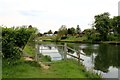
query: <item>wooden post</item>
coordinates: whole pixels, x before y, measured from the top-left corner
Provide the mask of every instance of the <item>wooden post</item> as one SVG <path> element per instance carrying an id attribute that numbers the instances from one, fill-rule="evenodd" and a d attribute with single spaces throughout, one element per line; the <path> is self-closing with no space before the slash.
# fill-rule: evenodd
<path id="1" fill-rule="evenodd" d="M 68 59 L 67 58 L 67 44 L 65 42 L 64 47 L 64 60 Z"/>
<path id="2" fill-rule="evenodd" d="M 78 60 L 79 65 L 80 63 L 80 51 L 77 52 Z"/>
<path id="3" fill-rule="evenodd" d="M 38 51 L 38 45 L 36 43 L 35 47 L 36 47 L 35 59 L 35 61 L 38 61 L 38 55 L 37 57 Z"/>

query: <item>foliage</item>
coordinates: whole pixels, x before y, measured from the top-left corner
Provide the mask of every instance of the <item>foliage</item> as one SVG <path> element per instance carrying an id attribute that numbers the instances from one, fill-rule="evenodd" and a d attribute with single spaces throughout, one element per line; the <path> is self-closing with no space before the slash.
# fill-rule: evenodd
<path id="1" fill-rule="evenodd" d="M 120 16 L 115 16 L 112 18 L 108 17 L 111 15 L 108 13 L 104 13 L 102 14 L 96 15 L 95 18 L 94 27 L 96 30 L 97 31 L 100 33 L 100 38 L 102 41 L 106 41 L 109 40 L 107 41 L 111 40 L 109 41 L 114 40 L 118 40 L 119 39 L 120 40 L 119 36 L 120 38 Z M 112 35 L 117 35 L 117 37 L 115 36 Z"/>
<path id="2" fill-rule="evenodd" d="M 51 57 L 47 55 L 44 55 L 40 54 L 40 59 L 38 59 L 42 62 L 51 62 Z"/>
<path id="3" fill-rule="evenodd" d="M 67 30 L 68 34 L 74 35 L 75 33 L 75 28 L 73 26 L 72 28 L 68 28 L 68 32 Z"/>
<path id="4" fill-rule="evenodd" d="M 55 31 L 54 34 L 58 34 L 58 31 Z"/>
<path id="5" fill-rule="evenodd" d="M 58 35 L 63 36 L 67 35 L 67 29 L 65 25 L 63 25 L 59 28 Z"/>
<path id="6" fill-rule="evenodd" d="M 15 27 L 11 28 L 2 28 L 2 46 L 3 58 L 9 59 L 7 58 L 14 59 L 19 59 L 21 57 L 21 53 L 22 53 L 20 49 L 21 47 L 23 49 L 29 39 L 32 34 L 36 32 L 36 29 L 31 27 L 29 28 L 21 27 L 13 28 Z M 34 40 L 35 37 L 34 36 L 32 40 Z"/>
<path id="7" fill-rule="evenodd" d="M 77 25 L 76 32 L 78 34 L 82 33 L 81 32 L 81 30 L 79 26 L 80 25 Z"/>
<path id="8" fill-rule="evenodd" d="M 104 14 L 97 15 L 93 18 L 95 18 L 94 26 L 96 30 L 100 33 L 100 38 L 103 40 L 107 40 L 107 37 L 109 32 L 111 28 L 110 21 L 110 17 L 109 19 L 110 14 L 108 13 L 102 13 Z"/>
<path id="9" fill-rule="evenodd" d="M 114 33 L 116 33 L 120 34 L 120 16 L 114 16 L 112 20 L 112 24 Z"/>
<path id="10" fill-rule="evenodd" d="M 87 35 L 87 41 L 100 41 L 100 34 L 94 29 L 85 29 L 83 32 L 86 37 Z"/>
<path id="11" fill-rule="evenodd" d="M 53 33 L 51 29 L 50 31 L 49 29 L 48 34 L 52 34 Z"/>

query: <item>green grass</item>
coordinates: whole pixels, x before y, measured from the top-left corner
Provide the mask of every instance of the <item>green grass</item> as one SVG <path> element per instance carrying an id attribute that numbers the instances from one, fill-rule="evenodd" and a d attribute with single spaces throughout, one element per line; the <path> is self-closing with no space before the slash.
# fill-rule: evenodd
<path id="1" fill-rule="evenodd" d="M 65 39 L 57 40 L 63 42 L 65 41 L 66 42 L 80 42 L 88 40 L 87 39 L 87 37 L 85 36 L 80 37 L 74 36 L 69 36 Z M 55 37 L 58 37 L 56 36 L 49 36 L 51 37 L 47 36 L 43 36 L 43 37 L 38 38 L 39 40 L 50 41 L 55 41 Z"/>
<path id="2" fill-rule="evenodd" d="M 9 62 L 5 60 L 3 60 L 2 67 L 2 78 L 97 78 L 101 77 L 96 74 L 94 74 L 85 70 L 84 66 L 77 63 L 78 62 L 72 59 L 69 59 L 65 61 L 64 60 L 56 61 L 52 61 L 50 65 L 50 68 L 46 70 L 41 67 L 38 63 L 31 61 L 24 61 L 24 60 L 22 57 L 21 60 L 17 61 L 11 61 L 11 63 L 7 63 Z M 24 51 L 30 55 L 34 55 L 35 51 L 35 48 L 28 45 L 26 45 L 24 49 Z M 45 62 L 51 61 L 50 60 L 50 59 L 47 55 L 46 57 L 42 55 L 41 54 L 42 58 L 41 57 L 40 61 Z"/>
<path id="3" fill-rule="evenodd" d="M 74 36 L 70 36 L 65 39 L 63 40 L 74 41 L 84 41 L 88 38 L 85 36 L 80 37 Z"/>
<path id="4" fill-rule="evenodd" d="M 50 64 L 50 68 L 47 70 L 44 69 L 39 66 L 36 62 L 24 61 L 19 61 L 13 64 L 5 64 L 7 63 L 6 60 L 3 64 L 3 73 L 2 77 L 5 78 L 98 78 L 99 76 L 86 71 L 84 67 L 82 65 L 78 65 L 78 63 L 74 60 L 71 59 L 64 61 L 65 60 L 55 61 Z"/>
<path id="5" fill-rule="evenodd" d="M 5 78 L 31 78 L 38 77 L 37 73 L 38 75 L 41 71 L 40 72 L 40 67 L 36 62 L 24 61 L 19 61 L 13 64 L 7 64 L 7 62 L 4 62 L 3 65 L 3 70 L 2 77 Z"/>
<path id="6" fill-rule="evenodd" d="M 32 56 L 34 56 L 36 51 L 35 50 L 35 46 L 32 46 L 26 45 L 23 50 L 28 54 Z"/>

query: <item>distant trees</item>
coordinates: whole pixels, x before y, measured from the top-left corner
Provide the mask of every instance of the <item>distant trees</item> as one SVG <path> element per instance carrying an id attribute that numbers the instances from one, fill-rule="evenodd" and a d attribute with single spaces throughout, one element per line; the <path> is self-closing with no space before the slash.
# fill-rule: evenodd
<path id="1" fill-rule="evenodd" d="M 42 33 L 46 36 L 50 35 L 49 36 L 51 35 L 49 34 L 53 34 L 52 30 L 50 30 L 47 32 Z"/>
<path id="2" fill-rule="evenodd" d="M 81 30 L 79 26 L 80 25 L 77 25 L 76 32 L 78 34 L 82 33 L 81 32 Z"/>
<path id="3" fill-rule="evenodd" d="M 81 32 L 81 30 L 78 24 L 76 29 L 73 27 L 67 29 L 66 25 L 63 25 L 59 28 L 58 33 L 59 35 L 64 36 L 68 34 L 71 35 L 80 34 Z"/>
<path id="4" fill-rule="evenodd" d="M 61 37 L 63 37 L 63 39 L 65 39 L 69 37 L 70 36 L 76 36 L 73 38 L 77 38 L 77 40 L 81 39 L 78 37 L 81 37 L 85 39 L 83 40 L 90 41 L 116 41 L 120 40 L 120 16 L 115 16 L 112 18 L 110 18 L 110 14 L 107 12 L 100 14 L 94 16 L 95 21 L 94 22 L 92 25 L 92 29 L 86 29 L 83 31 L 81 31 L 81 29 L 78 24 L 76 28 L 72 27 L 71 28 L 67 28 L 66 25 L 62 25 L 57 32 L 56 30 L 54 33 L 55 34 L 57 34 L 57 38 L 58 37 L 62 39 Z M 49 34 L 53 33 L 50 29 L 48 32 L 44 33 L 45 34 Z"/>
<path id="5" fill-rule="evenodd" d="M 58 31 L 55 31 L 54 34 L 58 34 Z"/>
<path id="6" fill-rule="evenodd" d="M 67 29 L 68 34 L 74 35 L 76 32 L 75 33 L 75 28 L 73 26 L 72 28 L 68 28 L 68 31 Z"/>
<path id="7" fill-rule="evenodd" d="M 53 34 L 52 30 L 50 30 L 46 33 L 50 34 Z"/>
<path id="8" fill-rule="evenodd" d="M 62 25 L 59 29 L 58 31 L 58 35 L 62 36 L 66 36 L 67 34 L 67 29 L 66 25 Z"/>
<path id="9" fill-rule="evenodd" d="M 37 32 L 37 36 L 40 37 L 43 35 L 43 34 L 39 32 L 38 34 Z"/>

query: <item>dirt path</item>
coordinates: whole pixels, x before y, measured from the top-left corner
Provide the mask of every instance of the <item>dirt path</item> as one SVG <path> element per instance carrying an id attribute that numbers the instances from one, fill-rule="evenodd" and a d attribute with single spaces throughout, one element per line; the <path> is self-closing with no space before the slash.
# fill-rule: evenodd
<path id="1" fill-rule="evenodd" d="M 40 66 L 44 69 L 49 69 L 49 66 L 46 65 L 41 62 L 39 62 L 37 63 L 41 65 Z M 24 57 L 25 61 L 34 61 L 34 59 L 29 57 Z"/>

